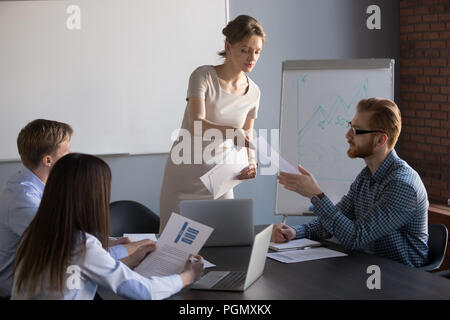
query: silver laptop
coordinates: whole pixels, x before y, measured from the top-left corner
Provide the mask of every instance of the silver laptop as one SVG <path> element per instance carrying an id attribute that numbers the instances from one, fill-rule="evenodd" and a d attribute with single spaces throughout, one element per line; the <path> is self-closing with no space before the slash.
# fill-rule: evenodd
<path id="1" fill-rule="evenodd" d="M 272 233 L 273 225 L 270 225 L 255 236 L 247 272 L 243 271 L 211 271 L 206 274 L 199 280 L 189 287 L 198 290 L 232 291 L 245 291 L 250 286 L 263 274 L 269 245 Z"/>
<path id="2" fill-rule="evenodd" d="M 252 245 L 254 235 L 253 214 L 253 199 L 225 199 L 223 200 L 183 200 L 180 204 L 180 215 L 214 228 L 214 230 L 203 247 L 220 246 Z"/>

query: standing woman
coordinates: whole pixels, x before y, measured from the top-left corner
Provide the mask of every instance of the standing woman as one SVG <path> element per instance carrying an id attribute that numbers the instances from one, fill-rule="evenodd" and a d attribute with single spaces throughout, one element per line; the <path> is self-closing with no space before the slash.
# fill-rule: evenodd
<path id="1" fill-rule="evenodd" d="M 121 261 L 117 261 L 108 253 L 109 213 L 111 178 L 110 168 L 103 160 L 90 155 L 71 153 L 58 160 L 50 173 L 37 214 L 21 238 L 15 258 L 15 273 L 12 292 L 12 299 L 57 299 L 86 300 L 93 299 L 99 285 L 108 289 L 123 297 L 131 299 L 163 299 L 179 291 L 183 287 L 197 280 L 204 268 L 201 256 L 195 256 L 200 261 L 194 262 L 187 260 L 183 273 L 162 277 L 146 278 L 131 270 L 149 253 L 155 249 L 155 244 L 151 242 L 138 248 L 135 252 Z"/>
<path id="2" fill-rule="evenodd" d="M 218 54 L 226 59 L 223 64 L 215 66 L 207 65 L 199 67 L 191 74 L 187 94 L 187 104 L 181 128 L 189 131 L 191 139 L 189 156 L 179 154 L 178 144 L 183 142 L 180 136 L 174 143 L 166 163 L 160 198 L 160 233 L 163 230 L 172 212 L 179 212 L 179 201 L 194 199 L 203 200 L 212 199 L 212 195 L 203 184 L 199 178 L 213 167 L 214 163 L 208 162 L 194 145 L 197 132 L 201 133 L 202 149 L 205 150 L 212 141 L 203 136 L 207 130 L 214 129 L 225 138 L 231 129 L 236 136 L 246 136 L 245 146 L 248 147 L 252 137 L 254 121 L 257 117 L 260 98 L 260 91 L 258 87 L 247 75 L 254 67 L 259 58 L 265 39 L 265 34 L 261 25 L 252 17 L 245 15 L 240 15 L 229 23 L 222 31 L 226 38 L 225 43 L 225 49 Z M 237 179 L 251 179 L 255 177 L 257 168 L 254 151 L 248 148 L 249 166 L 243 169 Z M 216 148 L 214 156 L 220 159 L 225 152 L 229 151 L 230 145 L 225 143 L 222 148 Z M 232 189 L 221 197 L 221 199 L 234 198 Z M 176 161 L 181 157 L 191 161 Z"/>

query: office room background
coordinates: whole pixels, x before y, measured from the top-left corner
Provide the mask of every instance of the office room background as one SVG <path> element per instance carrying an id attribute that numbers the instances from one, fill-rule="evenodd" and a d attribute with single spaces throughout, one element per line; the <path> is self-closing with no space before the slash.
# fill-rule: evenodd
<path id="1" fill-rule="evenodd" d="M 388 58 L 395 59 L 395 100 L 402 110 L 404 126 L 397 149 L 399 155 L 409 162 L 420 174 L 426 186 L 431 201 L 443 202 L 450 197 L 449 187 L 450 105 L 450 61 L 448 53 L 450 49 L 449 24 L 450 5 L 428 0 L 427 6 L 419 1 L 367 0 L 229 0 L 229 14 L 230 20 L 241 14 L 251 15 L 260 21 L 267 35 L 266 44 L 259 62 L 250 76 L 259 85 L 262 94 L 258 118 L 254 125 L 256 129 L 279 129 L 282 62 L 286 60 L 325 59 Z M 134 156 L 106 156 L 102 158 L 110 165 L 113 175 L 111 201 L 127 199 L 139 201 L 159 214 L 159 198 L 162 179 L 167 154 L 149 154 Z M 276 176 L 260 176 L 254 180 L 244 183 L 235 188 L 235 198 L 253 198 L 255 224 L 278 223 L 282 218 L 274 215 Z M 369 30 L 366 26 L 366 20 L 370 15 L 365 12 L 370 5 L 378 5 L 381 10 L 381 30 Z M 0 162 L 0 185 L 4 183 L 8 177 L 20 167 L 20 162 Z M 290 224 L 306 222 L 311 217 L 290 217 L 286 221 Z M 186 105 L 181 101 L 180 109 Z"/>

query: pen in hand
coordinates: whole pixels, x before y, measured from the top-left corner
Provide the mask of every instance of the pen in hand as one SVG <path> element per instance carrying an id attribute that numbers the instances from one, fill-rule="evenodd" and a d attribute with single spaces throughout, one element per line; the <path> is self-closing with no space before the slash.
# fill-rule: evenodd
<path id="1" fill-rule="evenodd" d="M 281 230 L 282 232 L 281 233 L 283 237 L 284 242 L 288 242 L 289 240 L 286 234 L 285 235 L 285 230 Z"/>

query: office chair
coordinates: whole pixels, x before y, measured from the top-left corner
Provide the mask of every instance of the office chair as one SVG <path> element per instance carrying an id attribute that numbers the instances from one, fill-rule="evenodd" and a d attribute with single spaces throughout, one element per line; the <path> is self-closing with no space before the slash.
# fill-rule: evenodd
<path id="1" fill-rule="evenodd" d="M 429 234 L 428 245 L 429 249 L 428 256 L 428 264 L 418 269 L 428 271 L 432 271 L 438 269 L 442 263 L 445 255 L 448 239 L 448 231 L 445 225 L 441 224 L 434 224 L 429 226 Z"/>
<path id="2" fill-rule="evenodd" d="M 159 229 L 160 219 L 158 215 L 145 206 L 136 201 L 124 200 L 112 202 L 110 205 L 110 235 L 114 237 L 119 237 L 123 236 L 123 233 L 158 233 Z"/>
<path id="3" fill-rule="evenodd" d="M 434 273 L 435 274 L 439 276 L 443 277 L 450 280 L 450 270 L 446 270 L 442 271 Z"/>

